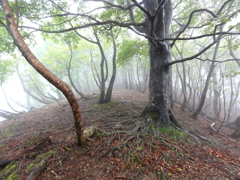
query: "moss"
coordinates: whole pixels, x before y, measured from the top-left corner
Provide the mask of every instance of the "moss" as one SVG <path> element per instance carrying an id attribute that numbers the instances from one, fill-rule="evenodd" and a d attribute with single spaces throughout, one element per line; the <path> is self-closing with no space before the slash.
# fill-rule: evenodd
<path id="1" fill-rule="evenodd" d="M 161 132 L 165 134 L 171 135 L 176 129 L 175 130 L 172 126 L 168 126 L 166 127 L 162 127 L 158 130 Z"/>
<path id="2" fill-rule="evenodd" d="M 9 131 L 9 128 L 7 128 L 2 131 L 5 132 Z"/>
<path id="3" fill-rule="evenodd" d="M 34 138 L 28 141 L 27 144 L 29 146 L 30 146 L 35 143 L 38 142 L 39 138 L 38 137 L 34 137 Z"/>
<path id="4" fill-rule="evenodd" d="M 101 104 L 94 104 L 93 107 L 96 111 L 97 110 L 109 109 L 113 107 L 118 103 L 115 102 L 109 102 L 111 103 Z"/>
<path id="5" fill-rule="evenodd" d="M 27 167 L 25 171 L 26 174 L 28 174 L 31 169 L 35 164 L 34 163 L 30 163 Z"/>
<path id="6" fill-rule="evenodd" d="M 9 137 L 13 136 L 13 133 L 6 133 L 8 134 L 4 134 L 4 136 Z"/>
<path id="7" fill-rule="evenodd" d="M 5 168 L 0 171 L 0 179 L 6 178 L 16 167 L 15 163 L 14 165 L 15 161 L 12 161 L 12 162 L 5 167 Z"/>
<path id="8" fill-rule="evenodd" d="M 14 165 L 15 161 L 12 161 L 11 163 L 6 166 L 3 170 L 4 171 L 5 169 L 5 174 L 9 174 L 12 170 L 16 168 L 16 167 L 15 163 Z"/>
<path id="9" fill-rule="evenodd" d="M 175 139 L 180 139 L 188 136 L 185 132 L 179 131 L 180 130 L 173 128 L 175 127 L 169 126 L 167 127 L 162 127 L 158 130 L 161 132 L 165 134 L 169 134 L 168 135 Z"/>
<path id="10" fill-rule="evenodd" d="M 16 170 L 8 176 L 7 180 L 18 180 L 18 170 Z"/>
<path id="11" fill-rule="evenodd" d="M 50 154 L 54 154 L 58 152 L 54 150 L 51 150 L 43 154 L 37 155 L 37 156 L 34 162 L 36 163 L 40 162 L 40 160 L 45 158 L 46 156 Z"/>
<path id="12" fill-rule="evenodd" d="M 34 161 L 27 166 L 25 172 L 27 174 L 29 174 L 30 171 L 35 165 L 36 164 L 38 163 L 48 155 L 50 154 L 54 154 L 58 152 L 54 150 L 51 150 L 47 152 L 46 153 L 37 155 Z"/>

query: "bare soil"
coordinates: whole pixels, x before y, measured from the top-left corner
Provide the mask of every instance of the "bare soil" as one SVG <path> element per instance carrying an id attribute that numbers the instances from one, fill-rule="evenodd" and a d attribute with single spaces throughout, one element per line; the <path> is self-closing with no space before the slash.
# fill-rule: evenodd
<path id="1" fill-rule="evenodd" d="M 21 115 L 16 119 L 0 122 L 0 160 L 8 160 L 17 159 L 11 165 L 7 166 L 10 172 L 6 173 L 6 169 L 0 168 L 0 179 L 6 179 L 10 175 L 15 179 L 24 180 L 28 178 L 35 167 L 45 160 L 47 161 L 46 167 L 40 174 L 37 179 L 40 180 L 51 180 L 60 179 L 64 180 L 91 179 L 97 180 L 122 179 L 128 180 L 135 179 L 191 179 L 215 179 L 219 180 L 236 179 L 240 180 L 240 140 L 232 139 L 229 135 L 234 131 L 226 127 L 220 128 L 221 135 L 211 130 L 210 127 L 211 121 L 203 117 L 199 117 L 197 121 L 190 118 L 191 113 L 187 110 L 184 112 L 180 111 L 178 103 L 175 106 L 175 115 L 182 126 L 191 131 L 206 138 L 209 142 L 202 140 L 200 144 L 193 138 L 181 132 L 174 133 L 159 132 L 159 136 L 153 137 L 147 134 L 142 137 L 124 133 L 127 126 L 131 126 L 127 122 L 137 118 L 141 113 L 147 102 L 147 94 L 143 94 L 135 90 L 114 90 L 112 102 L 107 104 L 101 105 L 96 104 L 99 96 L 95 94 L 89 99 L 79 99 L 79 102 L 85 127 L 94 125 L 104 130 L 95 136 L 88 139 L 86 145 L 82 147 L 77 146 L 72 112 L 66 100 L 62 100 L 62 107 L 58 103 L 54 103 Z M 110 135 L 104 132 L 115 132 Z"/>

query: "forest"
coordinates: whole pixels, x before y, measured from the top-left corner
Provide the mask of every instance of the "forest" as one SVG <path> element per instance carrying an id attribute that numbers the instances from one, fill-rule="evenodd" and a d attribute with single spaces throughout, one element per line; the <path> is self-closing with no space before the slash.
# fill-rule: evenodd
<path id="1" fill-rule="evenodd" d="M 239 98 L 240 82 L 240 38 L 240 0 L 212 0 L 208 1 L 184 0 L 23 0 L 0 0 L 0 153 L 0 179 L 176 179 L 240 179 L 240 102 Z"/>

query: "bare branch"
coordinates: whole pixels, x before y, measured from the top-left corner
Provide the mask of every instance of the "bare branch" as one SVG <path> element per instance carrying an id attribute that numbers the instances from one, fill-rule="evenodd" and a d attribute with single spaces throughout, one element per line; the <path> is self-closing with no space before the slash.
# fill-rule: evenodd
<path id="1" fill-rule="evenodd" d="M 204 12 L 205 11 L 210 14 L 214 17 L 217 18 L 217 16 L 211 11 L 207 9 L 198 9 L 193 11 L 192 11 L 189 17 L 187 24 L 185 26 L 179 33 L 176 37 L 177 38 L 184 32 L 190 23 L 192 18 L 195 13 L 200 12 Z M 174 45 L 177 39 L 173 41 L 171 45 L 172 47 Z"/>
<path id="2" fill-rule="evenodd" d="M 82 35 L 75 29 L 74 31 L 77 35 L 85 40 L 94 44 L 97 44 L 97 42 L 89 39 L 89 38 L 86 37 Z M 71 22 L 68 23 L 71 25 L 72 29 L 73 28 L 73 24 L 72 26 Z"/>
<path id="3" fill-rule="evenodd" d="M 200 55 L 202 54 L 215 44 L 221 39 L 219 37 L 218 39 L 209 44 L 208 46 L 203 49 L 198 53 L 194 55 L 187 58 L 181 59 L 182 60 L 177 60 L 167 63 L 166 66 L 170 66 L 174 64 L 183 62 L 195 59 L 196 58 Z"/>
<path id="4" fill-rule="evenodd" d="M 137 5 L 129 5 L 126 7 L 119 5 L 114 4 L 110 2 L 103 0 L 83 0 L 87 2 L 88 1 L 102 2 L 110 6 L 105 7 L 105 9 L 108 8 L 117 8 L 123 10 L 128 10 Z"/>
<path id="5" fill-rule="evenodd" d="M 143 7 L 135 0 L 132 0 L 132 3 L 133 1 L 135 5 L 141 10 L 149 17 L 153 16 Z"/>
<path id="6" fill-rule="evenodd" d="M 62 30 L 56 31 L 52 31 L 41 29 L 36 28 L 27 26 L 18 26 L 21 28 L 26 28 L 47 33 L 62 33 L 67 32 L 78 29 L 85 28 L 93 26 L 106 25 L 113 24 L 117 26 L 123 27 L 136 26 L 142 26 L 145 24 L 141 23 L 123 23 L 116 21 L 110 20 L 101 22 L 96 20 L 98 22 L 86 24 L 81 26 L 74 27 Z"/>
<path id="7" fill-rule="evenodd" d="M 218 12 L 217 15 L 217 16 L 220 15 L 223 9 L 228 3 L 234 1 L 232 0 L 227 0 L 221 7 Z"/>
<path id="8" fill-rule="evenodd" d="M 129 12 L 129 14 L 130 18 L 133 23 L 136 23 L 133 13 L 132 9 L 130 7 Z M 144 28 L 143 27 L 135 26 L 134 27 L 138 32 L 143 33 L 144 33 Z M 127 0 L 128 6 L 130 6 L 130 4 L 129 0 Z"/>
<path id="9" fill-rule="evenodd" d="M 172 8 L 175 9 L 176 9 L 178 5 L 182 3 L 183 0 L 181 0 Z"/>

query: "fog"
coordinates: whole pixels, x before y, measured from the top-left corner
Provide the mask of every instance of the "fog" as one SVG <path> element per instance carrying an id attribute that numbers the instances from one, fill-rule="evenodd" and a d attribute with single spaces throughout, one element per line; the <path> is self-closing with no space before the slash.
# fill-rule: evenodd
<path id="1" fill-rule="evenodd" d="M 10 77 L 8 82 L 5 84 L 3 84 L 3 88 L 7 97 L 9 101 L 9 102 L 15 110 L 20 111 L 26 110 L 26 109 L 16 104 L 15 102 L 25 105 L 26 105 L 26 94 L 25 94 L 19 81 L 19 78 L 15 75 L 11 77 Z M 7 104 L 6 100 L 2 91 L 1 89 L 0 92 L 0 109 L 3 110 L 11 112 L 15 113 L 14 112 Z M 3 121 L 4 119 L 4 118 L 0 116 L 0 121 Z"/>

